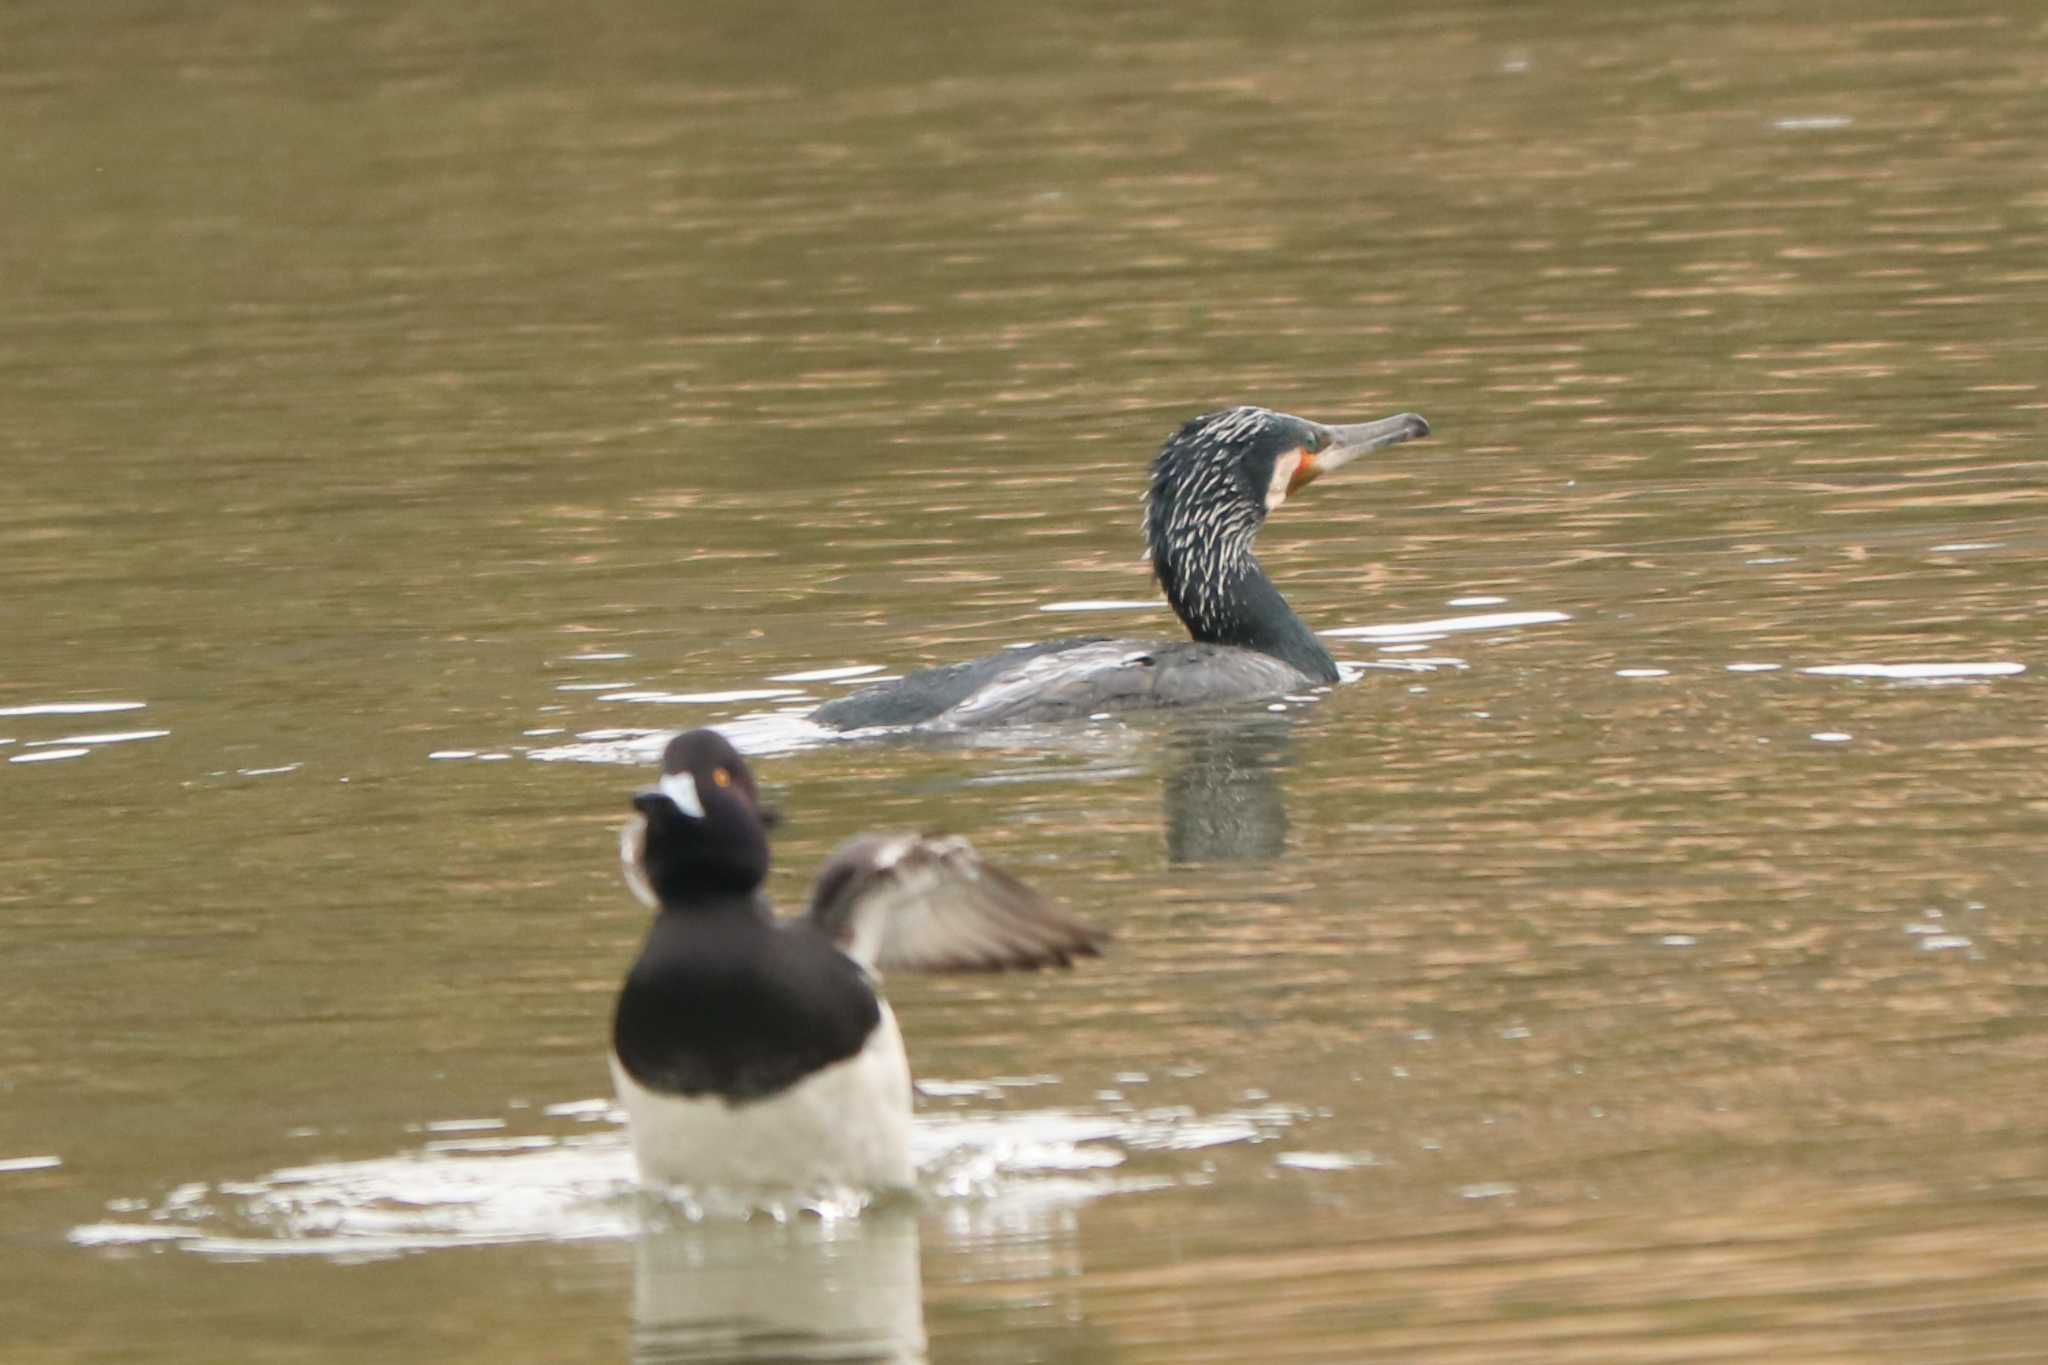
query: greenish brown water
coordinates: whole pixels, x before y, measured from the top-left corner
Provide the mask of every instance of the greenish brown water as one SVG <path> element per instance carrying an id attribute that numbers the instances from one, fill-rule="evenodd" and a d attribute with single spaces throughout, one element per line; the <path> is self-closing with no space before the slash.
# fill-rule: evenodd
<path id="1" fill-rule="evenodd" d="M 600 7 L 13 6 L 0 16 L 0 572 L 0 1276 L 0 1355 L 10 1361 L 214 1361 L 899 1358 L 984 1361 L 2028 1360 L 2048 1337 L 2047 725 L 2040 644 L 2047 601 L 2048 23 L 2027 4 L 1447 5 L 1384 14 L 1330 5 Z M 714 721 L 745 737 L 787 822 L 774 886 L 786 905 L 834 842 L 861 827 L 952 828 L 1119 934 L 1112 956 L 1064 978 L 890 982 L 925 1095 L 923 1199 L 853 1226 L 639 1226 L 603 1096 L 606 1010 L 643 921 L 615 877 L 612 839 L 649 733 Z M 1170 629 L 1161 607 L 1081 614 L 1059 603 L 1151 600 L 1135 528 L 1145 459 L 1185 415 L 1246 400 L 1335 421 L 1421 410 L 1437 436 L 1317 484 L 1268 527 L 1261 558 L 1361 680 L 1285 713 L 1102 726 L 967 747 L 813 743 L 787 714 L 850 685 L 787 674 L 951 660 L 1052 632 Z M 704 1324 L 756 1313 L 721 1346 Z"/>

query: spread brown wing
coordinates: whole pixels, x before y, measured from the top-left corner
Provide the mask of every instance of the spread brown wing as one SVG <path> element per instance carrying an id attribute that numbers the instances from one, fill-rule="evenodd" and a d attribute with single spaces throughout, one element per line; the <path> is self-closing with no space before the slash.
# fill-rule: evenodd
<path id="1" fill-rule="evenodd" d="M 983 861 L 964 838 L 868 834 L 849 839 L 827 861 L 816 884 L 808 914 L 811 924 L 870 970 L 963 971 L 1069 966 L 1075 957 L 1097 955 L 1108 935 L 1073 919 L 1011 875 Z"/>

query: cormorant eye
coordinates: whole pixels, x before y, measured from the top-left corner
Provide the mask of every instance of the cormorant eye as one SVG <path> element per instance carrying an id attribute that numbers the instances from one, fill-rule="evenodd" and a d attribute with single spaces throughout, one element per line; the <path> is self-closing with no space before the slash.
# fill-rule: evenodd
<path id="1" fill-rule="evenodd" d="M 1324 446 L 1327 438 L 1324 433 L 1318 430 L 1310 430 L 1303 443 L 1303 449 L 1310 454 L 1318 453 Z"/>
<path id="2" fill-rule="evenodd" d="M 720 767 L 713 770 L 712 776 L 714 784 L 722 789 L 730 786 L 732 781 L 730 772 L 726 768 Z"/>

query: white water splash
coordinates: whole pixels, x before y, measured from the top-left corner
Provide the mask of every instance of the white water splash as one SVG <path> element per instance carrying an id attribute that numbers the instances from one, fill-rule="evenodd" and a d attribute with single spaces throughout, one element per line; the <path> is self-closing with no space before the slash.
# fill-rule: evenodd
<path id="1" fill-rule="evenodd" d="M 164 1243 L 224 1260 L 308 1256 L 359 1261 L 419 1252 L 522 1242 L 624 1239 L 642 1231 L 646 1209 L 618 1112 L 608 1099 L 591 1099 L 546 1106 L 544 1115 L 605 1128 L 601 1131 L 445 1138 L 393 1156 L 292 1166 L 249 1180 L 179 1184 L 153 1203 L 118 1199 L 109 1206 L 116 1217 L 75 1227 L 67 1240 L 83 1248 L 122 1248 Z M 1178 1106 L 1107 1115 L 1051 1110 L 988 1114 L 920 1114 L 912 1131 L 922 1196 L 979 1210 L 1037 1206 L 1170 1187 L 1165 1175 L 1109 1175 L 1136 1154 L 1181 1152 L 1270 1141 L 1310 1114 L 1306 1109 L 1271 1103 L 1208 1116 Z M 663 1208 L 691 1219 L 857 1214 L 866 1198 L 824 1207 L 803 1200 L 789 1205 L 715 1194 L 664 1199 Z M 458 1133 L 499 1119 L 454 1119 L 420 1124 L 425 1131 Z M 1028 1078 L 998 1078 L 975 1084 L 997 1094 Z M 40 1167 L 56 1158 L 24 1158 Z M 963 1095 L 967 1082 L 945 1086 Z"/>

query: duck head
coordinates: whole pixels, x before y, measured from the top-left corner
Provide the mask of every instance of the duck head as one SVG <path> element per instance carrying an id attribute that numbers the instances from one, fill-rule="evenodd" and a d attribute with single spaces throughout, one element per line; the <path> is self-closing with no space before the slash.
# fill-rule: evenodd
<path id="1" fill-rule="evenodd" d="M 767 833 L 777 817 L 761 804 L 756 780 L 739 752 L 716 730 L 700 729 L 677 735 L 664 750 L 661 775 L 653 787 L 633 796 L 636 814 L 621 831 L 621 857 L 628 885 L 643 902 L 658 909 L 686 906 L 691 900 L 753 891 L 765 878 L 769 863 Z"/>

